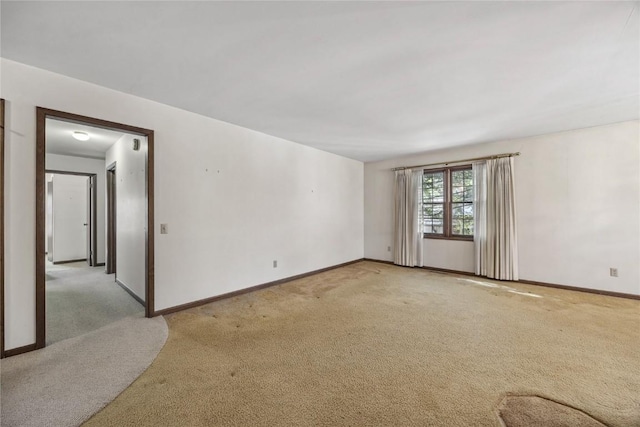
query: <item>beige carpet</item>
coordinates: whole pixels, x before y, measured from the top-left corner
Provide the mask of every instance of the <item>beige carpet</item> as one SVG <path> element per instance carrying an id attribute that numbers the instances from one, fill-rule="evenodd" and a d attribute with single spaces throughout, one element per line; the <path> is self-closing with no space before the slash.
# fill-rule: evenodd
<path id="1" fill-rule="evenodd" d="M 596 420 L 587 414 L 579 410 L 566 405 L 555 402 L 551 400 L 536 396 L 507 396 L 503 401 L 499 407 L 499 414 L 506 427 L 526 427 L 533 426 L 556 427 L 569 427 L 573 426 L 586 427 L 606 427 L 606 425 Z"/>
<path id="2" fill-rule="evenodd" d="M 299 426 L 306 425 L 329 426 L 501 426 L 500 406 L 507 395 L 538 396 L 572 407 L 609 426 L 640 426 L 640 301 L 447 275 L 371 262 L 362 262 L 326 273 L 168 316 L 169 340 L 150 368 L 112 403 L 87 422 L 86 426 Z M 558 425 L 571 425 L 572 419 L 560 420 Z M 529 426 L 537 425 L 533 416 Z"/>

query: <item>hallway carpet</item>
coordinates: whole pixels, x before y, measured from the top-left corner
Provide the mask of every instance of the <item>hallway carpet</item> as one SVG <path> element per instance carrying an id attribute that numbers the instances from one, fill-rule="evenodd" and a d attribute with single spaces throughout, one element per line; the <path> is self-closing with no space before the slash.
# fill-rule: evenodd
<path id="1" fill-rule="evenodd" d="M 372 262 L 361 262 L 324 273 L 168 316 L 169 339 L 152 366 L 115 400 L 87 422 L 86 426 L 465 426 L 501 426 L 500 411 L 525 426 L 539 425 L 540 420 L 549 419 L 548 427 L 568 426 L 578 418 L 563 418 L 564 409 L 553 414 L 535 413 L 569 407 L 606 426 L 640 426 L 640 301 L 403 268 Z M 535 396 L 507 408 L 499 406 L 509 396 Z M 556 402 L 561 405 L 536 404 L 536 400 Z M 533 414 L 522 417 L 518 407 Z"/>
<path id="2" fill-rule="evenodd" d="M 46 339 L 47 345 L 90 332 L 127 317 L 144 313 L 144 307 L 118 285 L 114 281 L 114 274 L 106 275 L 103 267 L 88 267 L 85 262 L 71 264 L 47 265 L 46 282 Z"/>
<path id="3" fill-rule="evenodd" d="M 168 333 L 166 322 L 162 317 L 147 319 L 141 314 L 121 319 L 97 330 L 53 344 L 43 349 L 1 360 L 1 402 L 0 425 L 10 427 L 24 426 L 35 427 L 58 427 L 77 426 L 110 402 L 128 386 L 149 366 L 165 343 Z"/>

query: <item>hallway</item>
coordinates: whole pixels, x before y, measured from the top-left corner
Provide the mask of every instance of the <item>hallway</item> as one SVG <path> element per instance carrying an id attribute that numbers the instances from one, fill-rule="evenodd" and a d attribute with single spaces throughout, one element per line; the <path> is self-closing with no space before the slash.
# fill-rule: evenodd
<path id="1" fill-rule="evenodd" d="M 88 267 L 85 261 L 66 264 L 53 265 L 47 260 L 46 265 L 46 341 L 47 345 L 91 332 L 129 316 L 144 313 L 144 307 L 114 282 L 114 274 L 106 275 L 103 267 Z"/>

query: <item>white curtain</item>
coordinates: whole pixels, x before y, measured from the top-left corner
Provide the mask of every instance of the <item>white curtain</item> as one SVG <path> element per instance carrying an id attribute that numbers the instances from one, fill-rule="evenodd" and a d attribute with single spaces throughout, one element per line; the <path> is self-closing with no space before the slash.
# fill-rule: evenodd
<path id="1" fill-rule="evenodd" d="M 423 267 L 423 262 L 422 256 L 423 246 L 422 195 L 422 182 L 423 170 L 400 170 L 395 172 L 395 205 L 394 232 L 395 236 L 394 263 L 398 265 L 414 267 L 414 266 Z"/>
<path id="2" fill-rule="evenodd" d="M 475 273 L 484 276 L 501 280 L 518 280 L 518 258 L 514 174 L 514 161 L 512 157 L 486 160 L 486 164 L 474 164 L 474 203 L 475 225 L 474 237 L 475 259 Z"/>
<path id="3" fill-rule="evenodd" d="M 486 220 L 487 212 L 487 199 L 486 166 L 485 162 L 481 162 L 472 164 L 473 170 L 474 196 L 474 229 L 475 275 L 487 276 L 486 260 L 487 252 L 486 246 L 487 242 L 487 224 Z"/>

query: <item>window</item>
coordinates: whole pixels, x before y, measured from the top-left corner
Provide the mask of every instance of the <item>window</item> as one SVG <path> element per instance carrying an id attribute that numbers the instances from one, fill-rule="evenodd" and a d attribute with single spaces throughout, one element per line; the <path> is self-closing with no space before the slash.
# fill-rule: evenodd
<path id="1" fill-rule="evenodd" d="M 436 170 L 425 170 L 423 177 L 423 206 L 424 236 L 431 238 L 443 238 L 472 240 L 474 231 L 473 192 L 473 173 L 470 165 Z"/>

